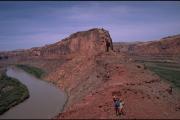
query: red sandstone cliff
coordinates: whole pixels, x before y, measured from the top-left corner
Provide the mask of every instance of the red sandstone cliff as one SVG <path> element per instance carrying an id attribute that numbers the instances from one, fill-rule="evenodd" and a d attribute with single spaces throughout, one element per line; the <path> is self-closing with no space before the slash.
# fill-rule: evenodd
<path id="1" fill-rule="evenodd" d="M 124 52 L 122 51 L 128 52 L 135 55 L 164 55 L 166 56 L 171 55 L 169 56 L 176 55 L 174 56 L 179 55 L 180 55 L 180 35 L 173 35 L 175 36 L 171 36 L 163 38 L 157 41 L 140 42 L 128 44 L 129 43 L 120 44 L 122 43 L 116 44 L 115 45 L 115 50 L 121 52 L 121 51 Z"/>
<path id="2" fill-rule="evenodd" d="M 85 54 L 87 55 L 88 54 L 89 56 L 94 54 L 94 55 L 98 53 L 105 52 L 111 50 L 113 50 L 112 40 L 108 32 L 109 31 L 107 31 L 103 29 L 98 29 L 94 28 L 96 29 L 92 29 L 85 31 L 81 31 L 73 34 L 69 36 L 69 37 L 62 40 L 58 42 L 57 43 L 42 47 L 40 50 L 40 55 L 44 56 L 56 54 L 56 55 L 60 54 L 61 55 L 65 55 L 74 53 Z"/>

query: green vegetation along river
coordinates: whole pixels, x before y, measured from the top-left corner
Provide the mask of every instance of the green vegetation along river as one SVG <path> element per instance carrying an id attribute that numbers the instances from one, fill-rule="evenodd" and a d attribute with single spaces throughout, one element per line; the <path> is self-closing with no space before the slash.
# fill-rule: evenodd
<path id="1" fill-rule="evenodd" d="M 62 111 L 67 98 L 66 94 L 58 88 L 51 84 L 39 79 L 28 73 L 22 70 L 15 67 L 10 67 L 12 68 L 8 68 L 7 73 L 8 76 L 11 77 L 18 79 L 20 82 L 26 85 L 29 91 L 30 97 L 26 100 L 20 104 L 12 108 L 6 112 L 4 114 L 0 115 L 0 119 L 48 119 L 52 118 Z"/>

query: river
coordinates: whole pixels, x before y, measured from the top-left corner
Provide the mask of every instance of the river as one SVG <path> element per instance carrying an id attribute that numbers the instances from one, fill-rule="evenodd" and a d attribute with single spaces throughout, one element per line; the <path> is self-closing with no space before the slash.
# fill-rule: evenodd
<path id="1" fill-rule="evenodd" d="M 17 79 L 22 83 L 26 85 L 29 91 L 30 95 L 30 97 L 23 102 L 13 107 L 9 110 L 0 116 L 0 119 L 48 119 L 52 118 L 62 111 L 67 98 L 66 94 L 58 88 L 52 84 L 46 82 L 42 80 L 38 79 L 32 75 L 27 73 L 24 71 L 20 69 L 13 67 L 7 69 L 7 73 L 5 73 L 9 76 Z"/>

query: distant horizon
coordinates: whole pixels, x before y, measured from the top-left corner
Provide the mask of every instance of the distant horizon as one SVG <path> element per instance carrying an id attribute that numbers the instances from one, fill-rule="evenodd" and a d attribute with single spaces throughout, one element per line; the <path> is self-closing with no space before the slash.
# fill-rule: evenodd
<path id="1" fill-rule="evenodd" d="M 80 31 L 82 31 L 94 28 L 103 28 L 109 31 L 113 42 L 142 42 L 158 40 L 165 37 L 180 34 L 180 1 L 113 1 L 57 1 L 1 1 L 0 4 L 0 51 L 8 51 L 20 49 L 27 49 L 35 47 L 40 47 L 48 44 L 52 44 L 61 40 L 67 37 L 71 34 Z"/>

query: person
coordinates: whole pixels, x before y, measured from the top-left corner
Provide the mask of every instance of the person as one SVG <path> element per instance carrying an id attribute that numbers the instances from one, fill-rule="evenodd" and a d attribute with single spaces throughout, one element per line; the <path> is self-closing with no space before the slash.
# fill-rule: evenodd
<path id="1" fill-rule="evenodd" d="M 124 103 L 122 99 L 120 101 L 120 114 L 124 115 L 125 114 L 123 106 L 124 106 Z"/>
<path id="2" fill-rule="evenodd" d="M 120 103 L 119 97 L 118 99 L 115 95 L 113 98 L 115 111 L 116 111 L 116 115 L 120 115 L 120 109 L 119 111 Z"/>
<path id="3" fill-rule="evenodd" d="M 123 114 L 124 116 L 124 109 L 123 108 L 124 102 L 115 96 L 113 97 L 115 112 L 116 110 L 116 115 L 120 115 Z"/>

